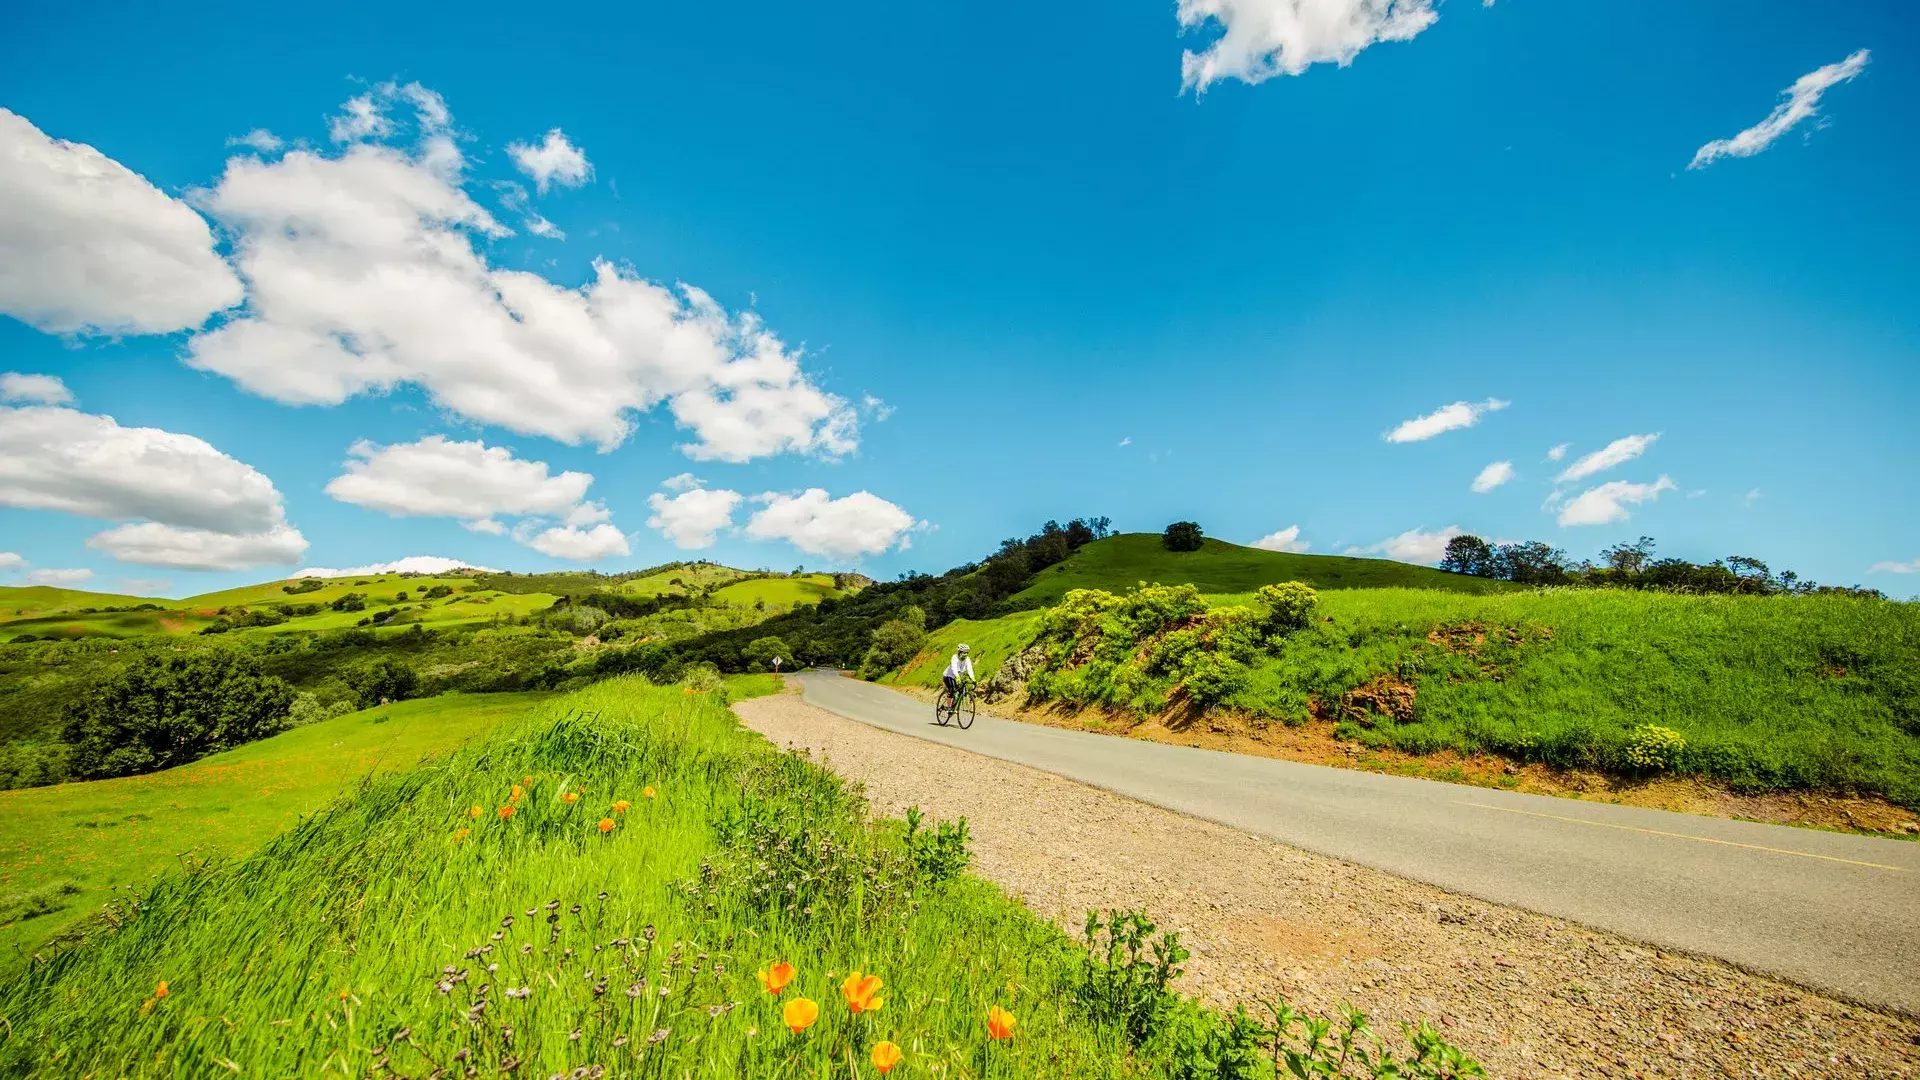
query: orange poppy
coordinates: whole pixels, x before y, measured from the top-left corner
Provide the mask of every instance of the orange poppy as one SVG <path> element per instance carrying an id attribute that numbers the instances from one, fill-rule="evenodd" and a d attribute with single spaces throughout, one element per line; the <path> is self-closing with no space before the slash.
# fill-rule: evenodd
<path id="1" fill-rule="evenodd" d="M 777 995 L 787 985 L 792 981 L 796 974 L 796 970 L 792 964 L 783 961 L 776 963 L 757 973 L 758 980 L 768 993 Z"/>
<path id="2" fill-rule="evenodd" d="M 463 840 L 470 835 L 470 829 L 462 827 L 453 834 L 453 837 L 456 841 Z"/>
<path id="3" fill-rule="evenodd" d="M 169 991 L 168 984 L 165 980 L 161 980 L 157 986 L 154 995 L 157 998 L 165 998 Z"/>
<path id="4" fill-rule="evenodd" d="M 561 794 L 561 801 L 570 805 L 578 801 L 579 795 L 575 792 L 569 791 Z"/>
<path id="5" fill-rule="evenodd" d="M 819 1015 L 819 1008 L 816 1002 L 804 997 L 798 997 L 787 1003 L 782 1012 L 783 1021 L 793 1033 L 798 1034 L 806 1030 L 815 1023 Z"/>
<path id="6" fill-rule="evenodd" d="M 987 1019 L 988 1034 L 992 1040 L 1011 1039 L 1016 1022 L 1015 1015 L 997 1005 L 990 1007 Z"/>
<path id="7" fill-rule="evenodd" d="M 616 801 L 611 805 L 614 812 L 621 813 L 626 812 L 630 807 L 630 802 L 624 799 Z"/>
<path id="8" fill-rule="evenodd" d="M 530 775 L 523 777 L 523 784 L 530 787 L 534 782 L 534 778 Z"/>
<path id="9" fill-rule="evenodd" d="M 599 831 L 603 833 L 609 833 L 615 828 L 615 821 L 611 818 L 602 818 L 598 824 Z"/>
<path id="10" fill-rule="evenodd" d="M 650 785 L 643 788 L 642 796 L 650 800 L 656 797 L 656 789 Z"/>
<path id="11" fill-rule="evenodd" d="M 870 1061 L 877 1072 L 884 1074 L 888 1072 L 902 1061 L 904 1056 L 899 1047 L 891 1041 L 881 1041 L 873 1046 L 870 1053 Z"/>
<path id="12" fill-rule="evenodd" d="M 514 807 L 511 805 L 501 807 L 498 811 L 499 818 L 503 820 L 510 818 L 514 812 Z"/>
<path id="13" fill-rule="evenodd" d="M 877 995 L 882 985 L 882 979 L 876 975 L 863 976 L 861 972 L 854 970 L 842 984 L 840 988 L 850 1011 L 855 1014 L 878 1010 L 885 1000 Z"/>
<path id="14" fill-rule="evenodd" d="M 482 807 L 477 805 L 470 808 L 469 813 L 470 818 L 476 819 L 483 815 L 484 811 Z"/>

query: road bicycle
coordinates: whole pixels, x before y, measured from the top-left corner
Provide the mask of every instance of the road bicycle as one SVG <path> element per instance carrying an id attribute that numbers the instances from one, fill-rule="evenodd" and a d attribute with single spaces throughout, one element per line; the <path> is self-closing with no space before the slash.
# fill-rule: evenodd
<path id="1" fill-rule="evenodd" d="M 935 703 L 935 720 L 940 727 L 955 721 L 962 730 L 970 728 L 977 715 L 977 701 L 973 681 L 961 682 L 957 695 L 943 687 Z"/>

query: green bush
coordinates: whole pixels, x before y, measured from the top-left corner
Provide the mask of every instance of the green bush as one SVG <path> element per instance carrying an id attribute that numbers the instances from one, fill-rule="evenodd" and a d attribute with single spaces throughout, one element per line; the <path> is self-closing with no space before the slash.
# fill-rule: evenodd
<path id="1" fill-rule="evenodd" d="M 871 644 L 862 665 L 862 674 L 868 678 L 874 678 L 899 668 L 911 660 L 924 645 L 926 637 L 925 631 L 902 619 L 894 619 L 884 623 L 873 632 Z"/>
<path id="2" fill-rule="evenodd" d="M 1680 762 L 1680 757 L 1687 747 L 1686 739 L 1678 732 L 1668 728 L 1650 724 L 1638 727 L 1630 733 L 1622 753 L 1625 764 L 1633 771 L 1644 773 L 1674 772 Z"/>
<path id="3" fill-rule="evenodd" d="M 1200 550 L 1203 545 L 1203 531 L 1197 523 L 1186 521 L 1171 523 L 1163 532 L 1163 544 L 1169 550 L 1177 552 L 1188 552 Z"/>
<path id="4" fill-rule="evenodd" d="M 336 612 L 350 612 L 361 611 L 366 608 L 366 598 L 364 594 L 350 592 L 335 599 L 328 606 Z"/>
<path id="5" fill-rule="evenodd" d="M 1318 594 L 1313 588 L 1303 583 L 1295 581 L 1262 586 L 1257 592 L 1257 598 L 1269 606 L 1269 613 L 1265 621 L 1269 632 L 1281 635 L 1306 628 L 1312 624 L 1318 601 Z"/>
<path id="6" fill-rule="evenodd" d="M 222 649 L 144 655 L 125 666 L 68 711 L 63 738 L 71 747 L 71 773 L 88 779 L 144 773 L 175 766 L 276 733 L 286 726 L 295 691 L 283 680 L 262 673 L 256 660 Z"/>
<path id="7" fill-rule="evenodd" d="M 755 670 L 766 670 L 776 658 L 780 659 L 785 667 L 790 670 L 796 666 L 793 662 L 792 651 L 784 640 L 775 636 L 766 636 L 754 640 L 742 652 L 743 657 L 755 666 Z"/>
<path id="8" fill-rule="evenodd" d="M 403 700 L 417 696 L 420 685 L 419 675 L 411 666 L 390 657 L 384 657 L 354 667 L 346 673 L 346 681 L 357 697 L 361 708 L 372 707 L 386 702 Z"/>
<path id="9" fill-rule="evenodd" d="M 912 806 L 905 813 L 906 829 L 905 845 L 909 856 L 921 878 L 931 884 L 941 885 L 960 876 L 970 863 L 968 824 L 964 817 L 954 821 L 937 821 L 932 829 L 922 829 L 924 817 L 918 806 Z"/>

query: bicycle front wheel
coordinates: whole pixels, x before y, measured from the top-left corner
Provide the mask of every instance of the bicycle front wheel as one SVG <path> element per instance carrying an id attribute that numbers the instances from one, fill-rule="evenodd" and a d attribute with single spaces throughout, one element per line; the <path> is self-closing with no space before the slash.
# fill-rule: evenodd
<path id="1" fill-rule="evenodd" d="M 964 730 L 971 727 L 977 714 L 977 702 L 975 697 L 969 693 L 963 702 L 956 703 L 956 718 L 960 727 Z"/>

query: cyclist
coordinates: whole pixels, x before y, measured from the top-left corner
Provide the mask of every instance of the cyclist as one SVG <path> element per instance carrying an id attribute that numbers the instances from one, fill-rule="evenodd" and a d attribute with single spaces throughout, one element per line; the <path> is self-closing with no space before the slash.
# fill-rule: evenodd
<path id="1" fill-rule="evenodd" d="M 959 698 L 960 680 L 963 675 L 969 681 L 974 680 L 975 676 L 969 653 L 969 645 L 961 643 L 943 673 L 943 681 L 946 691 L 956 702 Z"/>

